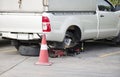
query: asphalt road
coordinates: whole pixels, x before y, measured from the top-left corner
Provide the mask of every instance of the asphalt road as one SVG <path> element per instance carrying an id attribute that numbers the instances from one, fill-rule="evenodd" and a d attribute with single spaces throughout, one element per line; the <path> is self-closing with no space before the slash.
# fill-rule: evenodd
<path id="1" fill-rule="evenodd" d="M 43 66 L 34 64 L 38 61 L 38 57 L 22 56 L 18 53 L 16 49 L 7 42 L 5 43 L 3 42 L 2 44 L 0 41 L 0 77 L 120 77 L 120 47 L 117 47 L 106 44 L 100 43 L 86 43 L 85 46 L 85 52 L 80 52 L 82 53 L 78 55 L 73 57 L 71 56 L 67 56 L 59 58 L 49 58 L 49 61 L 54 63 L 50 66 Z"/>

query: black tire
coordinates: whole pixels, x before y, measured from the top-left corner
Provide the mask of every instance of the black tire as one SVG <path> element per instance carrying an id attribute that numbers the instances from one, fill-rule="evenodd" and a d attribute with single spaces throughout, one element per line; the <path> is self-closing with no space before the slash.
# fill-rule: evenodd
<path id="1" fill-rule="evenodd" d="M 21 45 L 21 47 L 20 45 L 18 50 L 21 55 L 26 56 L 38 56 L 39 55 L 40 47 L 36 45 L 31 46 L 27 46 Z"/>

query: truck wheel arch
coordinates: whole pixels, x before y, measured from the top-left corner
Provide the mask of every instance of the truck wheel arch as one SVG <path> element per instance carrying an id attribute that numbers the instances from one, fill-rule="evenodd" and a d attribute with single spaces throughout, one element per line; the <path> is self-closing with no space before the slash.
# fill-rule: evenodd
<path id="1" fill-rule="evenodd" d="M 72 32 L 77 41 L 80 41 L 82 33 L 81 34 L 81 29 L 76 25 L 72 25 L 68 27 L 66 31 L 67 33 L 67 31 Z"/>

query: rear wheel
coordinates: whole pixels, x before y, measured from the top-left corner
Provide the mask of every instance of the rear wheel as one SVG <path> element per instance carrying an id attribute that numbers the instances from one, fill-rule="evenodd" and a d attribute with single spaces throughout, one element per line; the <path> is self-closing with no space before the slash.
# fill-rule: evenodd
<path id="1" fill-rule="evenodd" d="M 12 45 L 16 46 L 15 47 L 21 55 L 28 56 L 38 56 L 39 54 L 40 48 L 40 44 L 39 46 L 38 41 L 34 42 L 36 41 L 24 41 L 12 40 L 11 43 L 12 41 Z"/>
<path id="2" fill-rule="evenodd" d="M 40 47 L 38 45 L 34 45 L 28 46 L 23 45 L 19 46 L 19 49 L 18 50 L 21 55 L 28 56 L 38 56 L 39 54 Z"/>

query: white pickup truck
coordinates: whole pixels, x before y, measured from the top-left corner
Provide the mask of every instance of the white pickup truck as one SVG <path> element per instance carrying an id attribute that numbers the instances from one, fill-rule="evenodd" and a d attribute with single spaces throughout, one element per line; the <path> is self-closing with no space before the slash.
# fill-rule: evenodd
<path id="1" fill-rule="evenodd" d="M 2 37 L 4 38 L 11 39 L 13 44 L 14 44 L 20 53 L 20 54 L 25 55 L 38 55 L 39 51 L 39 45 L 41 38 L 40 38 L 42 34 L 46 34 L 47 38 L 48 44 L 50 47 L 64 49 L 69 48 L 75 46 L 78 42 L 88 40 L 108 39 L 114 40 L 116 42 L 120 42 L 120 12 L 115 11 L 114 7 L 109 1 L 105 0 L 0 0 L 0 30 L 2 33 Z"/>

